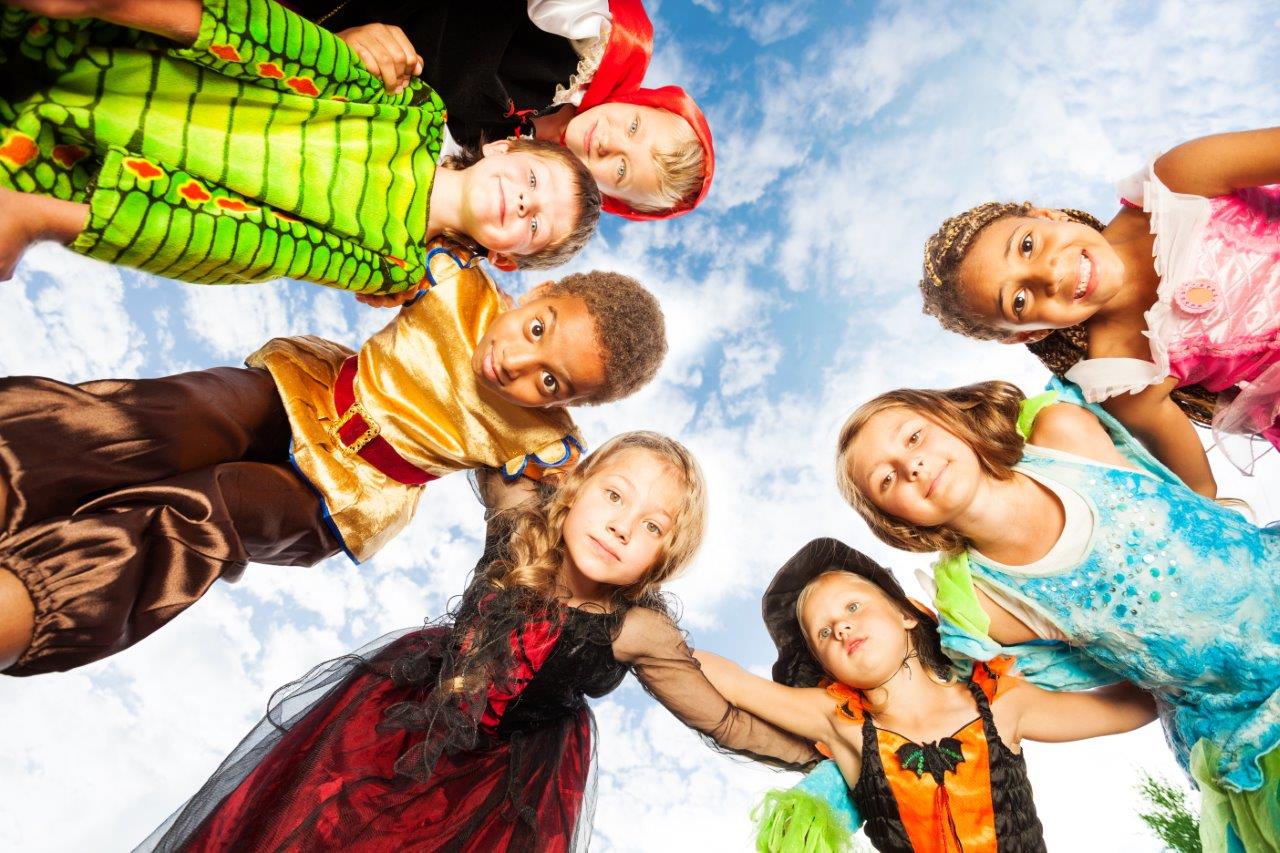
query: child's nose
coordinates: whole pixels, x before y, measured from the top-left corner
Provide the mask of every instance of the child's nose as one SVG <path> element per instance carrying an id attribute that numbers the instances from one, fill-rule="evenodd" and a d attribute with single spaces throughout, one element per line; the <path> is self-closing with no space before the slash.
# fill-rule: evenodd
<path id="1" fill-rule="evenodd" d="M 536 366 L 536 356 L 528 347 L 518 346 L 508 347 L 504 352 L 504 366 L 507 372 L 514 377 L 524 375 Z"/>
<path id="2" fill-rule="evenodd" d="M 629 536 L 629 525 L 625 516 L 621 514 L 613 516 L 608 525 L 609 532 L 613 535 L 621 542 L 625 544 Z"/>

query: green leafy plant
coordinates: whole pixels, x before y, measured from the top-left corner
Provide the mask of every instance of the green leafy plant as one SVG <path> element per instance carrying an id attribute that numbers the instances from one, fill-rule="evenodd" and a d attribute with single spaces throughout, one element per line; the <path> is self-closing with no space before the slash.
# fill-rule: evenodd
<path id="1" fill-rule="evenodd" d="M 1181 787 L 1143 771 L 1138 786 L 1139 793 L 1147 804 L 1146 808 L 1139 812 L 1139 816 L 1168 849 L 1180 853 L 1202 853 L 1199 835 L 1199 822 L 1189 806 L 1187 791 Z"/>

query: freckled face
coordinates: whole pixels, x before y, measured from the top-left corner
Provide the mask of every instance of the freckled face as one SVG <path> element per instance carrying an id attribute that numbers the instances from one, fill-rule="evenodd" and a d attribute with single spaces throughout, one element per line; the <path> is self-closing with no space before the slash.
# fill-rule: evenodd
<path id="1" fill-rule="evenodd" d="M 510 151 L 505 140 L 485 145 L 483 158 L 464 172 L 467 177 L 461 216 L 463 231 L 487 249 L 509 255 L 530 255 L 554 245 L 571 233 L 580 215 L 571 169 L 564 162 L 525 151 Z"/>
<path id="2" fill-rule="evenodd" d="M 567 405 L 600 389 L 605 381 L 604 353 L 598 342 L 596 325 L 584 301 L 576 297 L 559 295 L 533 299 L 501 314 L 490 324 L 473 352 L 471 367 L 480 384 L 498 396 L 519 406 L 544 407 Z"/>
<path id="3" fill-rule="evenodd" d="M 819 578 L 799 613 L 800 625 L 814 655 L 827 673 L 841 682 L 857 689 L 870 689 L 885 684 L 899 669 L 910 648 L 908 631 L 918 623 L 898 609 L 875 584 L 849 572 L 833 572 Z"/>
<path id="4" fill-rule="evenodd" d="M 671 150 L 681 138 L 688 137 L 692 132 L 685 120 L 668 110 L 620 103 L 604 103 L 575 115 L 568 124 L 565 134 L 565 145 L 587 165 L 603 194 L 633 205 L 637 203 L 662 205 L 654 153 L 660 150 Z"/>
<path id="5" fill-rule="evenodd" d="M 1096 229 L 1067 219 L 1060 211 L 1033 211 L 1036 215 L 1003 218 L 984 228 L 974 241 L 959 270 L 960 291 L 967 309 L 987 324 L 1013 332 L 1066 328 L 1088 320 L 1120 291 L 1124 280 L 1124 265 L 1116 251 Z"/>
<path id="6" fill-rule="evenodd" d="M 984 475 L 973 448 L 940 425 L 914 410 L 900 406 L 886 409 L 871 417 L 853 439 L 846 459 L 854 486 L 880 510 L 898 519 L 920 526 L 946 526 L 967 508 L 974 498 Z"/>
<path id="7" fill-rule="evenodd" d="M 564 539 L 569 558 L 570 589 L 603 585 L 623 587 L 633 584 L 652 568 L 669 540 L 681 505 L 684 484 L 679 474 L 664 460 L 648 450 L 633 448 L 621 452 L 601 466 L 584 482 L 565 520 Z"/>

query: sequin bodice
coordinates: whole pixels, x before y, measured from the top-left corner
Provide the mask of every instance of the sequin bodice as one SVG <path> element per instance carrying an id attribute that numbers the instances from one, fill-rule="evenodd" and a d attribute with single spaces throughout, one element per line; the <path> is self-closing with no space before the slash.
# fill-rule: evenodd
<path id="1" fill-rule="evenodd" d="M 1069 639 L 1102 665 L 1151 692 L 1165 704 L 1166 732 L 1184 766 L 1192 746 L 1203 737 L 1222 747 L 1221 775 L 1227 784 L 1251 790 L 1262 782 L 1255 760 L 1280 743 L 1280 537 L 1180 485 L 1138 471 L 1117 468 L 1028 446 L 1018 469 L 1061 484 L 1085 497 L 1094 518 L 1088 551 L 1080 561 L 1047 574 L 1026 576 L 971 551 L 968 558 L 975 577 L 996 585 L 1044 613 Z"/>

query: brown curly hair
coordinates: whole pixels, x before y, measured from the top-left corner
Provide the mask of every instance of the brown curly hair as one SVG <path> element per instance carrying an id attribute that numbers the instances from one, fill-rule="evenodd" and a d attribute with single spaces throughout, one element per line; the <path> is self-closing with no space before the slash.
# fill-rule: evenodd
<path id="1" fill-rule="evenodd" d="M 923 299 L 923 312 L 935 317 L 944 328 L 968 337 L 983 340 L 995 340 L 1005 337 L 1006 331 L 987 325 L 968 311 L 962 302 L 959 281 L 959 270 L 973 243 L 985 228 L 1001 219 L 1028 215 L 1033 206 L 1030 202 L 1017 203 L 985 202 L 947 219 L 925 243 L 922 279 L 919 284 Z M 1041 340 L 1026 345 L 1054 375 L 1065 378 L 1065 372 L 1087 355 L 1087 333 L 1081 325 L 1055 330 Z M 1211 423 L 1217 395 L 1197 385 L 1190 385 L 1175 390 L 1171 396 L 1189 417 L 1203 425 Z M 1101 221 L 1085 211 L 1063 208 L 1063 212 L 1073 221 L 1103 232 L 1105 226 Z"/>
<path id="2" fill-rule="evenodd" d="M 581 251 L 596 231 L 601 211 L 601 197 L 595 181 L 584 163 L 563 146 L 546 140 L 513 137 L 507 140 L 510 152 L 528 152 L 547 160 L 562 164 L 570 170 L 578 209 L 577 221 L 569 233 L 550 246 L 532 254 L 512 256 L 518 269 L 549 269 L 563 265 Z M 458 170 L 468 168 L 483 158 L 482 152 L 473 148 L 463 148 L 461 152 L 441 159 L 438 167 Z M 462 235 L 461 240 L 483 251 L 488 251 L 468 237 Z M 449 235 L 456 239 L 460 235 Z"/>
<path id="3" fill-rule="evenodd" d="M 623 452 L 640 450 L 651 454 L 681 477 L 682 504 L 674 513 L 669 539 L 653 566 L 634 584 L 614 590 L 613 604 L 619 606 L 635 603 L 653 594 L 661 584 L 673 577 L 691 561 L 701 542 L 705 528 L 706 510 L 706 484 L 700 467 L 688 449 L 675 440 L 651 431 L 632 431 L 615 436 L 587 457 L 565 477 L 559 487 L 511 510 L 512 532 L 508 545 L 508 553 L 491 569 L 491 583 L 500 589 L 523 589 L 546 598 L 555 597 L 559 588 L 560 572 L 567 555 L 563 534 L 564 523 L 584 483 L 598 470 Z"/>
<path id="4" fill-rule="evenodd" d="M 851 444 L 871 418 L 888 409 L 901 407 L 917 412 L 958 437 L 973 449 L 984 472 L 995 479 L 1006 480 L 1013 476 L 1013 467 L 1022 456 L 1024 441 L 1015 428 L 1025 394 L 1017 386 L 1003 381 L 988 381 L 951 389 L 900 389 L 884 393 L 858 407 L 841 428 L 836 449 L 836 481 L 842 495 L 879 539 L 892 547 L 913 552 L 954 552 L 965 548 L 965 540 L 957 532 L 941 527 L 921 527 L 893 517 L 879 509 L 858 487 L 852 478 Z"/>
<path id="5" fill-rule="evenodd" d="M 596 328 L 596 343 L 604 354 L 604 385 L 580 401 L 587 404 L 599 404 L 624 398 L 636 392 L 654 377 L 667 352 L 664 315 L 656 298 L 635 279 L 609 270 L 572 274 L 544 285 L 543 296 L 574 296 L 584 302 Z"/>

